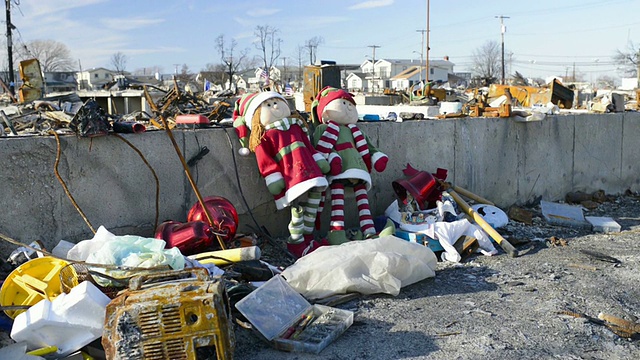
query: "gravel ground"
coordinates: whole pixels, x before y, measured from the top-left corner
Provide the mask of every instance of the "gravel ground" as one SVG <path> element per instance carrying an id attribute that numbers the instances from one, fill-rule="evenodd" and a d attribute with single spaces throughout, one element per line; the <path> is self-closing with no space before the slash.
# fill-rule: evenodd
<path id="1" fill-rule="evenodd" d="M 335 306 L 355 312 L 353 325 L 319 354 L 291 353 L 275 350 L 249 330 L 235 326 L 236 346 L 234 359 L 440 359 L 640 359 L 640 344 L 639 340 L 620 337 L 606 327 L 593 321 L 601 312 L 637 322 L 640 315 L 640 294 L 638 288 L 640 260 L 640 198 L 636 193 L 611 198 L 585 215 L 613 217 L 622 227 L 621 233 L 595 234 L 590 230 L 549 225 L 542 219 L 539 206 L 528 208 L 533 214 L 533 225 L 526 225 L 512 221 L 499 231 L 505 238 L 519 242 L 520 257 L 512 258 L 502 252 L 495 256 L 474 255 L 462 263 L 438 263 L 436 276 L 406 287 L 396 297 L 385 295 L 362 296 Z M 263 259 L 275 265 L 287 266 L 286 260 L 267 246 L 263 250 Z M 582 252 L 586 250 L 616 258 L 620 263 L 601 260 Z M 592 320 L 560 313 L 570 311 L 591 316 Z M 0 332 L 1 344 L 11 343 L 6 332 Z"/>
<path id="2" fill-rule="evenodd" d="M 495 256 L 474 256 L 462 263 L 438 263 L 436 276 L 404 288 L 398 296 L 380 295 L 364 296 L 335 307 L 355 311 L 354 323 L 345 333 L 318 355 L 282 352 L 273 349 L 248 330 L 236 329 L 235 359 L 529 359 L 640 359 L 640 341 L 617 336 L 607 327 L 582 318 L 559 313 L 563 311 L 571 311 L 596 318 L 600 312 L 635 321 L 640 317 L 640 294 L 638 288 L 640 260 L 640 198 L 631 193 L 603 203 L 585 215 L 613 217 L 622 227 L 621 233 L 595 234 L 588 230 L 549 225 L 542 219 L 539 206 L 528 209 L 534 213 L 534 225 L 526 225 L 512 221 L 499 232 L 507 239 L 531 240 L 517 247 L 523 254 L 515 259 L 502 252 Z M 585 250 L 604 254 L 621 261 L 617 263 L 600 260 L 581 251 Z"/>

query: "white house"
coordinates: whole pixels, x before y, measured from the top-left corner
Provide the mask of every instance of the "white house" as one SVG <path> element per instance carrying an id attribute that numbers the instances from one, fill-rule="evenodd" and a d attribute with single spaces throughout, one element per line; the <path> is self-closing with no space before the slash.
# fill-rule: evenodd
<path id="1" fill-rule="evenodd" d="M 403 89 L 407 88 L 416 82 L 426 79 L 427 75 L 425 71 L 426 64 L 423 64 L 419 61 L 408 59 L 379 59 L 374 63 L 369 60 L 362 63 L 361 69 L 365 76 L 366 84 L 365 89 L 370 89 L 374 92 L 381 92 L 384 88 Z M 454 65 L 446 56 L 444 60 L 429 60 L 429 81 L 434 82 L 447 82 L 449 73 L 453 73 Z M 401 78 L 395 78 L 401 74 Z"/>
<path id="2" fill-rule="evenodd" d="M 113 80 L 116 73 L 113 71 L 105 68 L 99 67 L 101 68 L 94 68 L 82 71 L 76 73 L 76 78 L 78 82 L 78 89 L 83 90 L 94 90 L 98 89 L 103 85 Z"/>
<path id="3" fill-rule="evenodd" d="M 365 92 L 365 86 L 364 88 L 366 76 L 365 72 L 352 72 L 347 75 L 345 80 L 348 91 L 354 93 L 361 92 Z"/>

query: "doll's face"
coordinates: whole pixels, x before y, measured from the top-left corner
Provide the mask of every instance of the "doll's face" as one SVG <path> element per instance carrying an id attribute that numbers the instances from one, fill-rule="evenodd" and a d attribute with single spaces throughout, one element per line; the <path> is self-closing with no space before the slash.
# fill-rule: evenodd
<path id="1" fill-rule="evenodd" d="M 272 98 L 265 101 L 261 104 L 260 122 L 264 126 L 287 117 L 291 115 L 291 111 L 287 103 L 283 100 L 279 98 Z"/>
<path id="2" fill-rule="evenodd" d="M 336 99 L 327 104 L 323 110 L 322 119 L 327 121 L 331 120 L 339 124 L 346 125 L 351 124 L 355 124 L 358 120 L 358 115 L 357 110 L 355 105 L 346 99 Z"/>

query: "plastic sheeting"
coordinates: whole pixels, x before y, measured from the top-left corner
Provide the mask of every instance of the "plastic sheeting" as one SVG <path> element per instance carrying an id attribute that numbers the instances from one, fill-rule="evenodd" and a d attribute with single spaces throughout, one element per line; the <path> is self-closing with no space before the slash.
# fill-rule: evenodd
<path id="1" fill-rule="evenodd" d="M 359 241 L 353 241 L 337 246 L 324 246 L 301 258 L 294 264 L 283 271 L 282 275 L 293 288 L 308 299 L 319 299 L 333 295 L 354 292 L 365 294 L 387 293 L 394 296 L 398 295 L 401 288 L 430 277 L 434 277 L 437 261 L 435 254 L 428 247 L 400 239 L 394 236 L 386 236 L 381 238 Z"/>
<path id="2" fill-rule="evenodd" d="M 165 249 L 165 241 L 153 238 L 146 238 L 132 235 L 118 236 L 111 233 L 101 225 L 92 239 L 82 241 L 75 245 L 67 254 L 68 259 L 73 260 L 85 261 L 90 263 L 105 264 L 135 267 L 144 267 L 148 268 L 157 266 L 168 265 L 175 270 L 183 269 L 185 265 L 184 257 L 177 248 Z"/>

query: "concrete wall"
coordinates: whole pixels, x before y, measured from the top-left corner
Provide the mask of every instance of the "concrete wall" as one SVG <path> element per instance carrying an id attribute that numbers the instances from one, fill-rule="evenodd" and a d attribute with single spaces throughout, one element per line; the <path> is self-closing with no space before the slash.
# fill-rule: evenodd
<path id="1" fill-rule="evenodd" d="M 509 119 L 481 118 L 363 123 L 358 125 L 391 159 L 386 172 L 373 174 L 374 186 L 369 195 L 374 216 L 380 215 L 395 198 L 390 182 L 402 177 L 402 171 L 408 163 L 416 168 L 433 172 L 440 167 L 449 170 L 449 181 L 493 201 L 503 208 L 515 203 L 523 204 L 540 198 L 551 201 L 561 200 L 567 192 L 574 190 L 593 191 L 601 189 L 611 194 L 640 190 L 640 114 L 629 112 L 617 114 L 553 115 L 540 122 L 520 123 Z M 116 234 L 135 234 L 152 237 L 155 220 L 156 185 L 152 173 L 136 152 L 124 142 L 113 136 L 90 139 L 65 136 L 60 138 L 60 159 L 58 169 L 70 192 L 95 230 L 101 225 Z M 51 249 L 60 240 L 78 241 L 92 237 L 91 230 L 71 202 L 54 173 L 57 148 L 55 136 L 44 137 L 0 138 L 0 181 L 2 185 L 0 233 L 26 243 L 40 239 Z M 286 236 L 289 210 L 277 211 L 260 175 L 253 156 L 241 157 L 237 155 L 237 138 L 232 128 L 217 129 L 174 130 L 173 134 L 185 159 L 190 160 L 204 145 L 211 151 L 190 170 L 203 196 L 222 195 L 235 205 L 240 215 L 240 231 L 252 231 L 262 225 L 274 236 Z M 125 138 L 141 151 L 159 178 L 159 222 L 166 220 L 185 221 L 187 212 L 197 200 L 171 142 L 164 130 L 139 134 L 125 134 Z M 347 191 L 347 227 L 356 226 L 354 196 Z M 0 241 L 0 254 L 7 254 L 16 246 Z M 323 217 L 326 228 L 328 214 L 326 210 Z"/>

